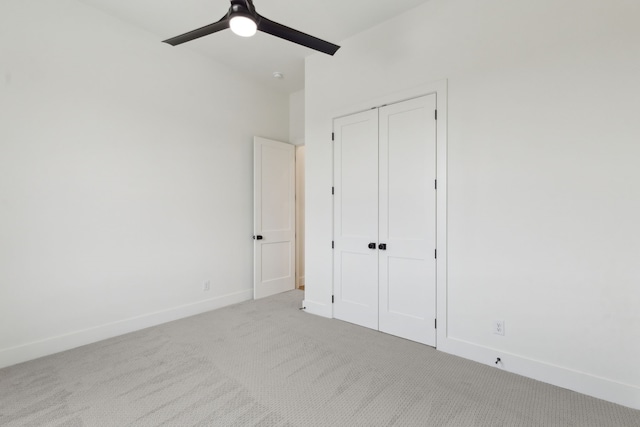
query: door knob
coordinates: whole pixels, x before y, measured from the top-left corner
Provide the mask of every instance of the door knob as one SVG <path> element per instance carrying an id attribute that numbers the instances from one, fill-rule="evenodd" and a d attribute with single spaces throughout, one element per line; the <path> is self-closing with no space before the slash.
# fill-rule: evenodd
<path id="1" fill-rule="evenodd" d="M 368 248 L 370 249 L 374 249 L 376 248 L 376 244 L 374 243 L 369 243 Z"/>
<path id="2" fill-rule="evenodd" d="M 387 245 L 383 243 L 379 244 L 378 248 L 381 250 L 385 250 L 387 249 Z"/>
<path id="3" fill-rule="evenodd" d="M 255 241 L 256 240 L 263 240 L 263 236 L 262 235 L 258 235 L 253 237 Z"/>

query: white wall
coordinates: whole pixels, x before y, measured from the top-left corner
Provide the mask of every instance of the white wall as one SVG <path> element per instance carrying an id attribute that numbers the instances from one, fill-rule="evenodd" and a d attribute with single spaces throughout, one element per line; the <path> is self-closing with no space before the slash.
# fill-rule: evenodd
<path id="1" fill-rule="evenodd" d="M 290 99 L 289 128 L 290 126 L 289 135 L 289 142 L 295 145 L 304 145 L 305 139 L 305 94 L 303 90 L 290 94 Z"/>
<path id="2" fill-rule="evenodd" d="M 640 309 L 640 227 L 640 170 L 637 165 L 640 158 L 640 78 L 640 3 L 629 0 L 563 0 L 517 1 L 433 0 L 399 17 L 343 42 L 343 47 L 334 58 L 315 54 L 306 61 L 307 236 L 306 305 L 308 311 L 331 316 L 331 195 L 331 128 L 334 115 L 384 96 L 448 78 L 448 284 L 439 293 L 448 311 L 438 313 L 439 349 L 493 365 L 496 356 L 503 359 L 505 369 L 640 409 Z M 505 321 L 506 336 L 493 335 L 492 322 L 498 319 Z"/>
<path id="3" fill-rule="evenodd" d="M 288 139 L 288 95 L 271 92 L 196 54 L 161 43 L 158 37 L 135 29 L 72 0 L 3 0 L 0 4 L 0 258 L 0 367 L 110 336 L 252 298 L 252 136 Z M 211 291 L 203 292 L 204 281 L 211 281 Z"/>

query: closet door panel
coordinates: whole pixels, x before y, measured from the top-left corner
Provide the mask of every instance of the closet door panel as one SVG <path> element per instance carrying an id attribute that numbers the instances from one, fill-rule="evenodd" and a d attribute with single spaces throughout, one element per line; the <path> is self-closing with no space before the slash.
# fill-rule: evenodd
<path id="1" fill-rule="evenodd" d="M 390 283 L 398 285 L 396 286 L 386 287 L 387 294 L 385 297 L 387 301 L 388 312 L 394 314 L 402 316 L 407 316 L 417 319 L 423 318 L 423 301 L 427 298 L 426 289 L 421 279 L 425 274 L 424 264 L 422 259 L 411 259 L 404 257 L 394 257 L 390 256 L 386 258 L 387 279 Z"/>
<path id="2" fill-rule="evenodd" d="M 436 246 L 436 192 L 435 188 L 436 170 L 436 128 L 435 115 L 436 103 L 435 94 L 380 108 L 379 138 L 380 150 L 379 195 L 380 199 L 379 222 L 380 242 L 386 245 L 386 250 L 379 250 L 379 327 L 381 331 L 426 344 L 435 346 L 436 268 L 434 253 Z"/>
<path id="3" fill-rule="evenodd" d="M 334 317 L 343 320 L 378 330 L 378 262 L 377 249 L 371 249 L 369 244 L 378 242 L 378 113 L 373 110 L 334 120 L 335 139 L 334 144 Z"/>

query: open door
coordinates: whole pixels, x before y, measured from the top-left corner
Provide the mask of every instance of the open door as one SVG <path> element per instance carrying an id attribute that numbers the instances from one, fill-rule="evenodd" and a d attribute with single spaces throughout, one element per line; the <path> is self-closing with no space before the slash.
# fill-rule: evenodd
<path id="1" fill-rule="evenodd" d="M 254 299 L 262 298 L 295 289 L 295 146 L 286 143 L 255 137 L 254 142 Z"/>

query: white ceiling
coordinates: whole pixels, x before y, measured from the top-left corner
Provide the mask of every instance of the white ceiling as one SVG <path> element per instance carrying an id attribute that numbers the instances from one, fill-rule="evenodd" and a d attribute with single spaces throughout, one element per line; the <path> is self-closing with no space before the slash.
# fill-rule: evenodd
<path id="1" fill-rule="evenodd" d="M 238 72 L 281 91 L 290 93 L 304 88 L 304 57 L 314 53 L 311 49 L 260 32 L 254 37 L 247 39 L 236 36 L 228 29 L 175 47 L 175 49 L 191 49 L 208 56 Z M 347 38 L 387 20 L 429 0 L 253 0 L 258 13 L 272 20 L 336 44 Z M 227 13 L 230 4 L 228 0 L 79 0 L 85 4 L 90 5 L 148 32 L 158 36 L 158 42 L 217 21 Z M 276 70 L 285 74 L 284 80 L 274 80 L 273 75 Z"/>

